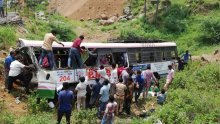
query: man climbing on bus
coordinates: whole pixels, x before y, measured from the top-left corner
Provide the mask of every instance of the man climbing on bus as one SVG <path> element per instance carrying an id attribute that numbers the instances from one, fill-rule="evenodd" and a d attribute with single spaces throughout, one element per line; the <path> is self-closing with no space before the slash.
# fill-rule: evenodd
<path id="1" fill-rule="evenodd" d="M 80 46 L 84 39 L 84 37 L 82 34 L 80 37 L 73 41 L 73 44 L 69 52 L 68 65 L 69 69 L 75 61 L 76 65 L 77 63 L 77 67 L 82 68 L 83 66 L 82 58 L 81 57 L 81 52 L 82 54 L 85 49 L 85 47 L 80 47 Z M 75 68 L 74 66 L 73 68 Z"/>
<path id="2" fill-rule="evenodd" d="M 54 30 L 52 30 L 51 33 L 49 33 L 45 34 L 44 40 L 43 44 L 42 49 L 41 57 L 39 61 L 40 66 L 42 66 L 43 59 L 46 55 L 49 61 L 50 69 L 53 69 L 54 65 L 54 58 L 52 49 L 52 45 L 54 41 L 58 43 L 59 44 L 61 44 L 64 48 L 64 44 L 58 41 L 56 37 L 57 32 Z"/>

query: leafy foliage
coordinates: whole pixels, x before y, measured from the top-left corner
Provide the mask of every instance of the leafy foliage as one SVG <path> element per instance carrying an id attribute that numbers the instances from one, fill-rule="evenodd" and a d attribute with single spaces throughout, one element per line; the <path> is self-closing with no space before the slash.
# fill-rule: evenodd
<path id="1" fill-rule="evenodd" d="M 81 124 L 82 123 L 88 124 L 92 124 L 96 123 L 97 115 L 97 110 L 95 109 L 91 109 L 86 110 L 82 110 L 77 112 L 73 112 L 73 115 L 71 119 L 72 122 L 71 123 Z"/>
<path id="2" fill-rule="evenodd" d="M 36 114 L 42 112 L 47 112 L 51 111 L 51 110 L 48 105 L 47 100 L 42 98 L 41 100 L 40 98 L 40 103 L 37 103 L 37 96 L 31 95 L 33 96 L 29 96 L 28 101 L 28 105 L 27 103 L 28 109 L 28 111 L 33 114 Z"/>
<path id="3" fill-rule="evenodd" d="M 50 113 L 42 112 L 44 113 L 33 114 L 29 114 L 31 115 L 24 116 L 19 119 L 17 123 L 20 124 L 50 124 L 48 123 L 54 124 L 56 123 L 56 119 L 53 119 L 53 115 Z"/>
<path id="4" fill-rule="evenodd" d="M 201 36 L 201 40 L 203 43 L 210 44 L 215 44 L 220 43 L 220 18 L 218 17 L 219 18 L 215 18 L 209 19 L 211 18 L 206 19 L 202 24 L 202 26 L 201 30 L 203 31 L 203 35 Z"/>
<path id="5" fill-rule="evenodd" d="M 1 45 L 5 46 L 6 44 L 9 45 L 13 45 L 11 44 L 15 43 L 17 37 L 16 36 L 16 31 L 14 27 L 8 26 L 3 26 L 5 27 L 1 26 L 0 27 L 0 47 Z"/>
<path id="6" fill-rule="evenodd" d="M 217 64 L 212 64 L 202 65 L 198 62 L 195 62 L 187 67 L 184 71 L 176 74 L 175 79 L 167 95 L 167 99 L 166 104 L 162 107 L 158 109 L 154 115 L 158 119 L 159 119 L 164 123 L 219 123 L 220 112 L 218 107 L 220 103 L 220 96 L 218 95 L 220 92 L 218 89 L 220 80 L 220 72 Z"/>

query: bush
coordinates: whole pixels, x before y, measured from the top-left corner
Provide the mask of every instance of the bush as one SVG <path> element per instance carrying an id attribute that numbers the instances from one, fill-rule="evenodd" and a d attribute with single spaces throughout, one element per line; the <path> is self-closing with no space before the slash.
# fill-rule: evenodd
<path id="1" fill-rule="evenodd" d="M 81 123 L 85 124 L 83 123 L 88 124 L 92 124 L 96 123 L 97 117 L 97 110 L 95 109 L 91 109 L 86 110 L 83 110 L 76 112 L 77 111 L 73 112 L 73 115 L 71 119 L 71 123 L 81 124 Z"/>
<path id="2" fill-rule="evenodd" d="M 188 9 L 187 8 L 187 7 L 175 4 L 168 8 L 168 9 L 163 15 L 162 13 L 162 17 L 161 17 L 164 24 L 165 31 L 172 32 L 170 33 L 175 33 L 177 34 L 183 32 L 185 30 L 185 26 L 184 19 L 186 19 L 188 16 L 190 14 Z"/>
<path id="3" fill-rule="evenodd" d="M 56 123 L 56 119 L 54 119 L 52 114 L 51 113 L 47 113 L 43 112 L 44 113 L 35 114 L 37 115 L 33 114 L 24 116 L 19 119 L 17 123 L 20 124 L 54 124 Z"/>
<path id="4" fill-rule="evenodd" d="M 5 112 L 0 111 L 0 116 L 1 114 L 0 119 L 0 123 L 3 124 L 14 124 L 15 118 L 12 114 Z"/>
<path id="5" fill-rule="evenodd" d="M 6 27 L 0 26 L 0 47 L 7 47 L 9 45 L 13 45 L 16 41 L 17 37 L 16 36 L 16 29 L 14 27 L 10 26 L 4 26 Z"/>
<path id="6" fill-rule="evenodd" d="M 33 114 L 36 114 L 40 112 L 46 112 L 51 111 L 51 109 L 48 105 L 48 104 L 47 100 L 43 98 L 39 100 L 41 101 L 40 102 L 38 105 L 37 100 L 37 96 L 31 95 L 33 96 L 29 96 L 27 105 L 28 107 L 28 111 Z"/>
<path id="7" fill-rule="evenodd" d="M 200 39 L 202 43 L 211 44 L 216 44 L 220 43 L 220 18 L 218 17 L 214 18 L 207 18 L 202 24 L 201 29 L 203 33 Z"/>
<path id="8" fill-rule="evenodd" d="M 50 25 L 51 28 L 57 31 L 57 38 L 62 40 L 63 41 L 71 41 L 76 38 L 76 34 L 71 28 L 71 26 L 63 22 L 58 22 L 54 21 L 56 22 L 52 22 Z"/>
<path id="9" fill-rule="evenodd" d="M 167 95 L 167 99 L 166 104 L 162 107 L 157 109 L 155 115 L 156 119 L 160 119 L 164 123 L 219 123 L 219 112 L 220 114 L 219 108 L 220 100 L 219 102 L 220 96 L 218 95 L 220 92 L 218 88 L 220 79 L 220 75 L 219 68 L 215 68 L 220 66 L 216 63 L 204 65 L 198 62 L 194 62 L 196 63 L 190 64 L 186 67 L 184 71 L 176 74 L 174 81 L 171 86 Z"/>

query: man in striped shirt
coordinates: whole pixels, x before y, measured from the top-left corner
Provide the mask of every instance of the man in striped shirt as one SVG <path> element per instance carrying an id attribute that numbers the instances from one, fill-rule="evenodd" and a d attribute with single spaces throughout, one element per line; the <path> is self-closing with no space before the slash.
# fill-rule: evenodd
<path id="1" fill-rule="evenodd" d="M 43 46 L 42 44 L 42 50 L 41 57 L 39 61 L 40 66 L 42 66 L 42 62 L 44 57 L 47 56 L 49 61 L 50 68 L 51 70 L 54 66 L 54 57 L 52 49 L 52 45 L 54 41 L 63 46 L 64 48 L 64 44 L 58 41 L 56 37 L 57 32 L 54 30 L 52 30 L 51 33 L 49 33 L 45 34 Z"/>

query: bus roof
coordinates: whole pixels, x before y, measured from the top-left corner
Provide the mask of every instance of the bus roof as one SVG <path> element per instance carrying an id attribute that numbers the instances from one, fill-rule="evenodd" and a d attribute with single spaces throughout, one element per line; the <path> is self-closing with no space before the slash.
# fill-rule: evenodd
<path id="1" fill-rule="evenodd" d="M 176 44 L 175 42 L 162 42 L 160 43 L 82 43 L 81 46 L 85 46 L 87 48 L 136 48 L 153 47 L 170 47 L 174 46 L 175 48 Z M 27 46 L 32 47 L 30 46 L 35 47 L 42 47 L 43 43 L 43 41 L 35 40 L 29 40 L 23 39 L 19 39 L 20 41 L 21 46 L 24 47 L 29 47 Z M 70 48 L 72 46 L 72 42 L 61 42 L 64 44 L 64 48 Z M 62 45 L 58 44 L 56 43 L 57 42 L 53 43 L 52 47 L 62 47 Z"/>

